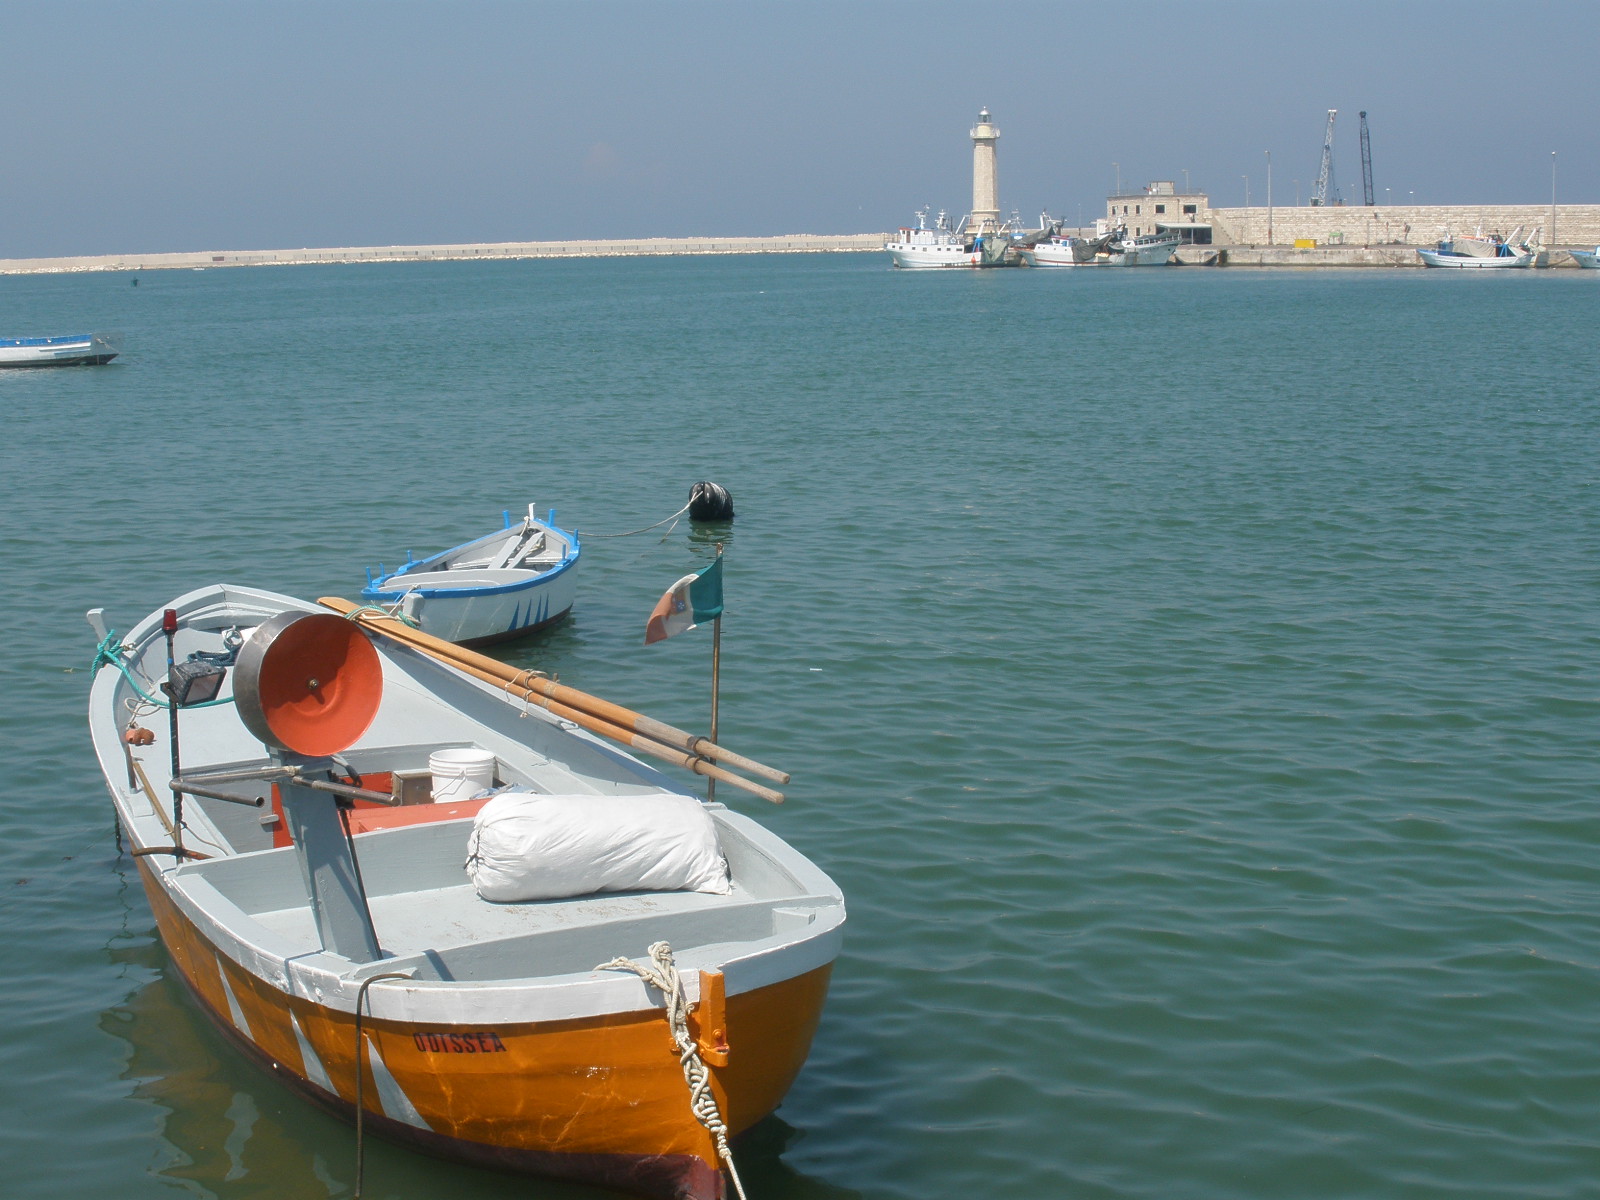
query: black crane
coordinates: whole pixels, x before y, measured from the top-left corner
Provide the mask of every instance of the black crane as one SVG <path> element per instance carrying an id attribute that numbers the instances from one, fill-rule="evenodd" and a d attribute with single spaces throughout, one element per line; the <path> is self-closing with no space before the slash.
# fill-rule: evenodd
<path id="1" fill-rule="evenodd" d="M 1360 145 L 1363 180 L 1364 202 L 1365 206 L 1374 206 L 1375 202 L 1368 127 L 1366 111 L 1359 113 L 1360 125 Z"/>

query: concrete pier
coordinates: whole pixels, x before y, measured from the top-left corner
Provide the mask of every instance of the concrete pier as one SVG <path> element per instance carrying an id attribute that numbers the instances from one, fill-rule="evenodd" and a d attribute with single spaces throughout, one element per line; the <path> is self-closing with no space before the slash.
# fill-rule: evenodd
<path id="1" fill-rule="evenodd" d="M 1177 264 L 1187 266 L 1297 268 L 1365 267 L 1387 267 L 1420 268 L 1424 266 L 1414 247 L 1339 245 L 1298 249 L 1291 246 L 1214 246 L 1180 246 L 1175 253 Z M 1577 268 L 1579 264 L 1563 250 L 1551 249 L 1541 254 L 1534 262 L 1534 267 Z"/>
<path id="2" fill-rule="evenodd" d="M 0 274 L 159 270 L 307 264 L 439 261 L 477 261 L 499 259 L 790 253 L 881 252 L 888 235 L 881 233 L 837 235 L 800 234 L 753 238 L 664 238 L 480 244 L 188 252 L 15 259 L 0 259 Z"/>

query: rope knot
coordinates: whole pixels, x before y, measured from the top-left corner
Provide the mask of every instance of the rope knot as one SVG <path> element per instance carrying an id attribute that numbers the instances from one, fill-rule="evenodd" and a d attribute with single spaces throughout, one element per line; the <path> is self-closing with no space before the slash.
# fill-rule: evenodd
<path id="1" fill-rule="evenodd" d="M 598 966 L 596 970 L 624 970 L 635 974 L 662 994 L 673 1041 L 678 1051 L 679 1062 L 690 1090 L 691 1109 L 697 1119 L 712 1135 L 718 1155 L 725 1165 L 740 1200 L 746 1200 L 727 1139 L 727 1127 L 720 1113 L 711 1084 L 710 1074 L 688 1029 L 688 1002 L 670 944 L 664 940 L 649 945 L 647 952 L 653 965 L 649 967 L 630 959 L 618 957 Z"/>

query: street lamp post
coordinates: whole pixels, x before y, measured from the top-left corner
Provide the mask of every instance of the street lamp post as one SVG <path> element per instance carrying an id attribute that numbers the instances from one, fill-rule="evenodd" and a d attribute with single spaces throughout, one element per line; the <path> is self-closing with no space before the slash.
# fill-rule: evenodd
<path id="1" fill-rule="evenodd" d="M 1271 183 L 1271 151 L 1265 151 L 1267 167 L 1267 205 L 1268 209 L 1267 242 L 1270 247 L 1273 243 L 1273 213 Z"/>
<path id="2" fill-rule="evenodd" d="M 1250 206 L 1250 198 L 1248 176 L 1243 174 L 1245 203 L 1244 206 L 1248 209 Z"/>
<path id="3" fill-rule="evenodd" d="M 1552 159 L 1552 195 L 1550 223 L 1551 227 L 1550 236 L 1548 244 L 1553 247 L 1556 243 L 1556 158 L 1557 152 L 1553 150 L 1551 155 Z"/>
<path id="4" fill-rule="evenodd" d="M 1116 174 L 1116 194 L 1120 196 L 1121 194 L 1120 171 L 1120 163 L 1113 163 Z"/>

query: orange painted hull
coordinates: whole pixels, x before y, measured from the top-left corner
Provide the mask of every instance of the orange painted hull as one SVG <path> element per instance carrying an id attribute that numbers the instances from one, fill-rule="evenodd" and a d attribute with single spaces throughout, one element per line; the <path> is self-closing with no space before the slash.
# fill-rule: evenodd
<path id="1" fill-rule="evenodd" d="M 643 1195 L 696 1200 L 720 1200 L 725 1191 L 711 1136 L 695 1118 L 664 1014 L 658 1007 L 585 1019 L 492 1025 L 427 1025 L 362 1018 L 365 1052 L 358 1055 L 354 1016 L 277 988 L 220 953 L 168 897 L 155 872 L 141 859 L 140 872 L 164 943 L 184 980 L 210 1017 L 257 1058 L 326 1108 L 353 1116 L 359 1063 L 365 1125 L 382 1136 L 441 1156 L 609 1186 Z M 825 1000 L 831 965 L 726 999 L 725 1038 L 690 1024 L 703 1046 L 726 1042 L 726 1065 L 708 1053 L 715 1095 L 730 1132 L 742 1131 L 776 1108 L 805 1061 Z"/>

